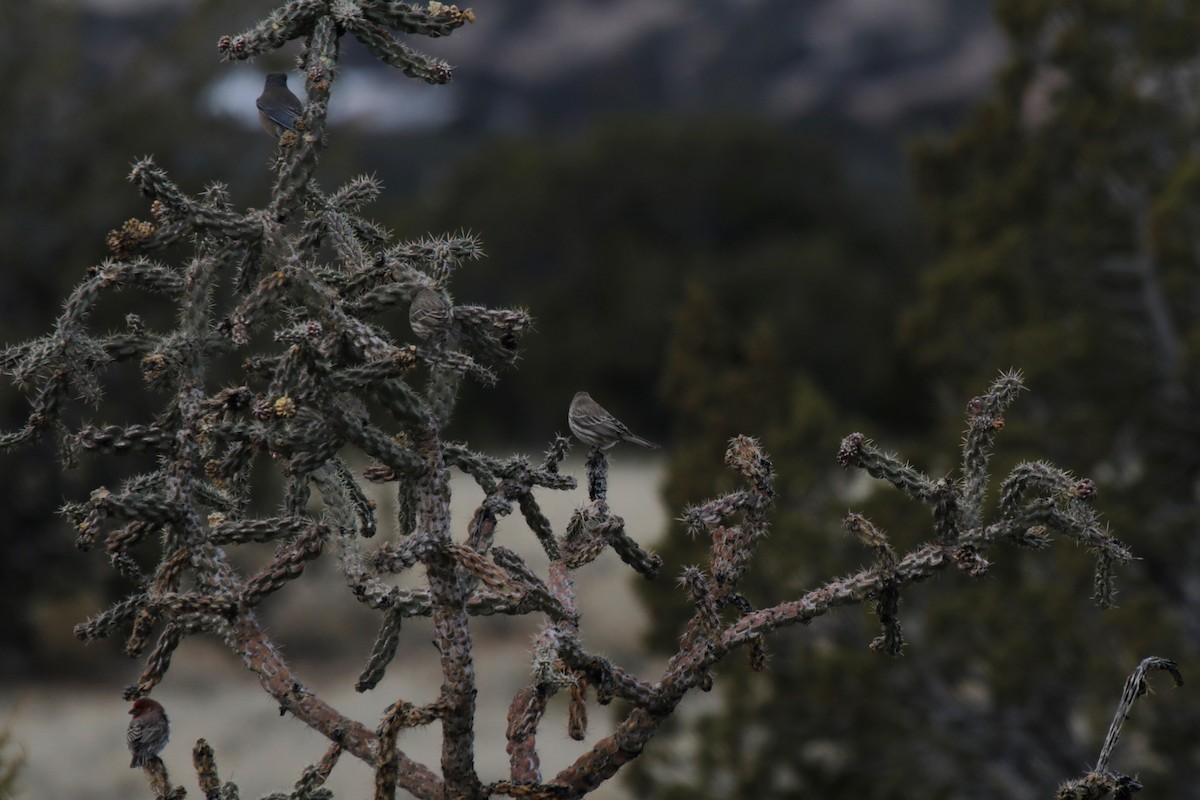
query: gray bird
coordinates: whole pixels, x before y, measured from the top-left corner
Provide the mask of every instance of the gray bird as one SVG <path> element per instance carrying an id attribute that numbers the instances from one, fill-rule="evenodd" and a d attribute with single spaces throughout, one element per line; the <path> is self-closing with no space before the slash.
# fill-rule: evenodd
<path id="1" fill-rule="evenodd" d="M 453 315 L 452 308 L 444 296 L 440 292 L 424 286 L 415 295 L 409 308 L 409 320 L 412 330 L 420 339 L 430 342 L 440 341 L 449 333 Z"/>
<path id="2" fill-rule="evenodd" d="M 584 444 L 606 450 L 622 440 L 652 449 L 657 449 L 658 445 L 633 434 L 626 426 L 614 417 L 595 401 L 585 392 L 577 392 L 574 397 L 570 406 L 568 417 L 569 427 L 574 436 Z"/>
<path id="3" fill-rule="evenodd" d="M 303 113 L 304 107 L 299 98 L 287 88 L 287 74 L 278 72 L 267 74 L 263 92 L 256 102 L 261 123 L 267 133 L 278 140 L 286 129 L 296 133 L 296 120 Z"/>

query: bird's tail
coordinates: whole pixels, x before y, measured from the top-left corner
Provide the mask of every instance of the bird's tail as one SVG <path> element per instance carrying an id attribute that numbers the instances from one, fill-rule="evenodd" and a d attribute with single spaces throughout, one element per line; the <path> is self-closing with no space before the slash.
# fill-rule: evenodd
<path id="1" fill-rule="evenodd" d="M 623 439 L 626 441 L 650 449 L 659 449 L 661 446 L 631 433 Z"/>

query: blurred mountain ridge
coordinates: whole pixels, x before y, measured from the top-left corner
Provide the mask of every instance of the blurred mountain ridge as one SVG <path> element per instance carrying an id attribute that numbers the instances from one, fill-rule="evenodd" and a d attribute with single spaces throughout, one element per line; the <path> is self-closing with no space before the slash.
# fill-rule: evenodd
<path id="1" fill-rule="evenodd" d="M 474 26 L 456 36 L 430 43 L 429 50 L 456 66 L 455 91 L 466 118 L 488 130 L 573 127 L 612 113 L 761 114 L 783 122 L 820 114 L 868 125 L 886 124 L 931 106 L 962 104 L 986 89 L 1006 47 L 987 5 L 963 0 L 939 0 L 918 4 L 881 0 L 830 0 L 796 3 L 786 0 L 600 0 L 533 0 L 482 9 Z"/>
<path id="2" fill-rule="evenodd" d="M 778 0 L 524 0 L 477 9 L 477 22 L 453 36 L 420 44 L 432 54 L 447 59 L 456 69 L 452 87 L 433 90 L 453 93 L 460 123 L 488 133 L 574 128 L 615 113 L 746 113 L 787 121 L 828 114 L 865 125 L 888 124 L 919 110 L 948 105 L 957 106 L 984 91 L 1007 50 L 988 5 L 967 0 L 932 0 L 918 4 L 886 0 L 824 0 L 800 3 Z M 192 3 L 167 0 L 82 0 L 79 5 L 91 20 L 90 48 L 110 54 L 128 26 L 112 24 L 114 18 L 167 18 L 188 13 Z M 344 63 L 349 67 L 378 63 L 354 46 Z M 237 15 L 261 12 L 272 4 L 262 3 Z M 429 123 L 443 124 L 445 116 L 439 113 Z"/>
<path id="3" fill-rule="evenodd" d="M 820 111 L 839 110 L 861 121 L 880 119 L 932 101 L 953 102 L 980 90 L 1003 54 L 1003 42 L 984 4 L 951 0 L 917 4 L 864 0 L 809 2 L 725 0 L 667 0 L 650 4 L 632 0 L 515 3 L 484 23 L 481 33 L 460 39 L 462 64 L 475 76 L 490 71 L 527 88 L 553 92 L 574 85 L 578 92 L 561 100 L 602 109 L 606 88 L 616 81 L 637 86 L 647 106 L 686 112 L 706 110 L 763 111 L 780 118 L 793 118 Z"/>

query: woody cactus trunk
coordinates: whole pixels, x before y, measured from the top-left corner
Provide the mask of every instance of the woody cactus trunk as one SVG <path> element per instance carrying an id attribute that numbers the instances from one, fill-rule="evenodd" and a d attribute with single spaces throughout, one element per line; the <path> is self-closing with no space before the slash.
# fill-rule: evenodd
<path id="1" fill-rule="evenodd" d="M 6 350 L 1 365 L 31 392 L 27 425 L 0 438 L 6 449 L 55 433 L 67 467 L 83 455 L 150 454 L 158 467 L 64 507 L 83 550 L 102 548 L 113 568 L 137 586 L 136 592 L 75 629 L 83 642 L 123 634 L 130 657 L 150 651 L 126 698 L 147 697 L 164 679 L 177 646 L 190 635 L 223 641 L 286 712 L 329 739 L 328 752 L 299 778 L 291 797 L 329 796 L 322 784 L 344 753 L 374 769 L 376 798 L 392 798 L 399 788 L 419 798 L 580 797 L 599 786 L 639 753 L 690 690 L 710 688 L 716 663 L 743 647 L 756 669 L 766 666 L 765 635 L 845 605 L 872 602 L 883 631 L 872 647 L 894 655 L 901 649 L 900 592 L 951 565 L 977 576 L 989 567 L 983 552 L 999 542 L 1041 548 L 1056 530 L 1097 554 L 1097 599 L 1110 601 L 1112 568 L 1131 556 L 1098 522 L 1090 503 L 1096 487 L 1045 463 L 1023 464 L 1004 481 L 995 520 L 983 516 L 992 442 L 1022 384 L 1008 373 L 972 404 L 959 477 L 933 480 L 853 434 L 845 440 L 838 460 L 888 481 L 932 510 L 934 541 L 900 556 L 866 518 L 851 515 L 845 526 L 877 556 L 872 567 L 771 608 L 755 609 L 737 588 L 755 548 L 764 541 L 774 492 L 771 461 L 752 438 L 736 437 L 725 456 L 744 486 L 684 513 L 690 531 L 711 540 L 709 564 L 684 568 L 681 583 L 696 607 L 675 653 L 657 679 L 643 680 L 583 647 L 573 577 L 608 547 L 645 578 L 656 578 L 662 562 L 639 546 L 606 502 L 606 456 L 594 449 L 586 462 L 590 504 L 576 511 L 564 532 L 554 531 L 534 493 L 576 488 L 576 481 L 559 470 L 570 443 L 557 436 L 541 458 L 497 459 L 442 437 L 463 379 L 492 383 L 513 362 L 531 321 L 526 311 L 451 304 L 448 287 L 455 268 L 482 255 L 477 241 L 465 235 L 399 243 L 358 213 L 381 189 L 368 177 L 326 193 L 313 178 L 325 140 L 325 109 L 336 82 L 340 38 L 350 34 L 408 76 L 439 84 L 451 79 L 448 66 L 410 50 L 393 32 L 441 37 L 474 18 L 470 10 L 381 0 L 291 0 L 245 34 L 220 39 L 219 50 L 228 59 L 247 59 L 300 38 L 308 101 L 294 131 L 280 138 L 271 200 L 263 209 L 234 210 L 219 185 L 189 197 L 148 159 L 136 163 L 129 178 L 149 201 L 149 220 L 131 220 L 108 237 L 113 256 L 88 272 L 48 336 Z M 354 686 L 361 692 L 375 687 L 393 662 L 403 619 L 430 616 L 443 677 L 441 693 L 426 706 L 395 699 L 372 724 L 350 719 L 313 692 L 285 661 L 255 610 L 264 599 L 301 579 L 311 560 L 334 555 L 353 597 L 378 613 L 379 633 Z M 477 773 L 475 757 L 476 673 L 472 635 L 474 616 L 540 614 L 546 621 L 533 646 L 529 683 L 512 698 L 508 720 L 509 776 L 486 783 Z M 616 729 L 555 776 L 542 774 L 536 738 L 548 702 L 558 691 L 569 694 L 569 734 L 586 739 L 588 702 L 624 701 Z M 162 411 L 143 423 L 120 426 L 76 423 L 68 408 L 99 399 L 104 376 L 123 362 L 135 362 Z M 131 314 L 124 330 L 99 334 L 88 329 L 89 313 L 102 296 L 130 286 L 163 296 L 178 312 L 173 329 L 158 333 Z M 451 306 L 446 334 L 405 344 L 384 324 L 429 288 Z M 495 542 L 498 519 L 518 513 L 549 558 L 548 574 L 540 577 L 516 552 Z M 449 474 L 454 467 L 475 479 L 485 495 L 464 532 L 451 530 Z M 405 728 L 441 725 L 441 759 L 435 768 L 412 760 L 398 744 Z M 202 740 L 193 749 L 200 787 L 207 797 L 236 797 L 236 787 L 219 779 L 217 754 Z M 250 543 L 274 544 L 273 559 L 253 575 L 238 572 L 230 552 Z M 363 482 L 394 484 L 399 512 L 394 524 L 381 524 Z M 144 769 L 157 797 L 182 796 L 157 757 Z M 283 485 L 278 515 L 252 517 L 250 500 Z M 427 582 L 420 589 L 398 589 L 392 576 L 420 566 Z M 156 541 L 157 565 L 145 574 L 131 551 Z M 176 267 L 154 259 L 155 251 L 192 248 Z M 239 380 L 215 391 L 215 373 L 239 364 Z M 271 464 L 278 476 L 268 483 L 255 465 Z M 356 474 L 357 453 L 374 461 Z"/>

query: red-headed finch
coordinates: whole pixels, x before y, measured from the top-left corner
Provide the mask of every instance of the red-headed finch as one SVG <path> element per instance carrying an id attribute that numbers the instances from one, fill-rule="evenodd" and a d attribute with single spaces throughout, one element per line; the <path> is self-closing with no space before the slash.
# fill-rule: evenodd
<path id="1" fill-rule="evenodd" d="M 128 713 L 133 716 L 127 731 L 127 743 L 132 755 L 131 767 L 144 767 L 163 750 L 169 739 L 169 721 L 161 704 L 149 698 L 138 698 Z"/>
<path id="2" fill-rule="evenodd" d="M 623 424 L 592 399 L 587 392 L 577 392 L 570 406 L 568 417 L 569 427 L 574 436 L 584 444 L 606 450 L 620 441 L 627 441 L 647 448 L 656 449 L 657 445 L 634 434 Z"/>

